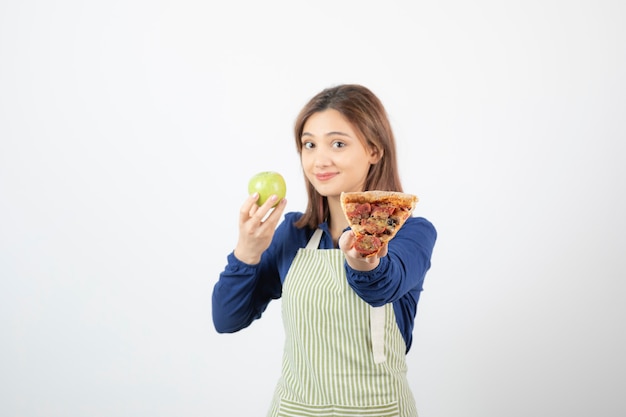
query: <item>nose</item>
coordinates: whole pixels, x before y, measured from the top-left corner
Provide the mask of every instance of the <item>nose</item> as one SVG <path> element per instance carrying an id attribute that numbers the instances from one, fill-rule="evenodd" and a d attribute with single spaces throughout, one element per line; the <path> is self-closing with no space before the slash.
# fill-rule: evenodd
<path id="1" fill-rule="evenodd" d="M 332 164 L 331 160 L 329 156 L 323 153 L 317 153 L 314 162 L 315 167 L 317 168 L 321 168 L 330 166 Z"/>
<path id="2" fill-rule="evenodd" d="M 314 164 L 316 168 L 320 168 L 325 167 L 332 165 L 332 160 L 328 151 L 322 147 L 318 147 L 316 150 L 314 158 Z"/>

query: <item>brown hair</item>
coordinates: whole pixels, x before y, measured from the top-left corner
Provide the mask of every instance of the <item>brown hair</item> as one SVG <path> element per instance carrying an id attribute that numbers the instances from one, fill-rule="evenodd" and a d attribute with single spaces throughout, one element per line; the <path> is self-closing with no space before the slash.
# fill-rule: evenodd
<path id="1" fill-rule="evenodd" d="M 310 116 L 315 113 L 329 109 L 333 109 L 341 113 L 357 132 L 364 144 L 377 150 L 383 156 L 378 163 L 371 165 L 365 183 L 365 190 L 402 191 L 397 163 L 395 139 L 386 111 L 380 100 L 370 90 L 363 86 L 354 84 L 345 84 L 325 89 L 316 95 L 306 104 L 297 117 L 294 128 L 295 138 L 298 153 L 301 154 L 302 148 L 301 136 L 306 122 Z M 301 228 L 306 226 L 314 228 L 327 219 L 329 211 L 326 198 L 319 194 L 305 176 L 306 187 L 308 196 L 308 203 L 305 213 L 294 225 Z"/>

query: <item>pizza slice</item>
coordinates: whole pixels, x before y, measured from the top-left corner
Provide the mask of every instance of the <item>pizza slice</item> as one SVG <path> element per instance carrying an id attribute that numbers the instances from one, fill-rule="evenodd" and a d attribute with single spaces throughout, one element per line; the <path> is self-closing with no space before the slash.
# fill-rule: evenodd
<path id="1" fill-rule="evenodd" d="M 356 237 L 354 248 L 365 257 L 373 256 L 382 248 L 383 244 L 390 241 L 411 215 L 418 200 L 417 196 L 410 194 L 398 192 L 374 190 L 361 192 L 342 192 L 340 199 L 342 208 L 348 222 Z"/>

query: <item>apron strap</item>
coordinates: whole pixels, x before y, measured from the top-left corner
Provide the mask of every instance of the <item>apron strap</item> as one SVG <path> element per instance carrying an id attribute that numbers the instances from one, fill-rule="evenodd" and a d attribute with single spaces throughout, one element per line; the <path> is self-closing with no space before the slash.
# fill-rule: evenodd
<path id="1" fill-rule="evenodd" d="M 385 362 L 386 358 L 384 348 L 384 340 L 385 334 L 384 330 L 385 326 L 385 306 L 377 306 L 379 307 L 370 306 L 370 330 L 372 342 L 372 350 L 375 364 L 379 364 Z"/>
<path id="2" fill-rule="evenodd" d="M 314 233 L 308 242 L 306 246 L 306 249 L 317 249 L 321 240 L 322 233 L 323 233 L 322 229 L 318 228 L 319 229 L 316 229 Z"/>

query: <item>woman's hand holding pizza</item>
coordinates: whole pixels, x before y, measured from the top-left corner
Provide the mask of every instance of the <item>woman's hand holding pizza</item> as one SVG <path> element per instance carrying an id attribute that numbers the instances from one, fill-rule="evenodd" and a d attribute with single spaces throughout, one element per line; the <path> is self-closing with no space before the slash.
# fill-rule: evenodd
<path id="1" fill-rule="evenodd" d="M 339 245 L 345 255 L 348 265 L 355 270 L 370 271 L 376 268 L 379 264 L 379 259 L 387 255 L 387 244 L 396 234 L 410 216 L 418 200 L 416 195 L 393 191 L 372 190 L 359 192 L 342 192 L 340 196 L 341 207 L 350 229 L 342 234 L 339 241 Z"/>
<path id="2" fill-rule="evenodd" d="M 356 240 L 356 234 L 351 230 L 346 230 L 340 237 L 339 242 L 339 246 L 345 255 L 346 261 L 351 268 L 360 271 L 370 271 L 376 268 L 380 262 L 379 259 L 387 255 L 387 243 L 383 243 L 379 251 L 375 254 L 366 257 L 357 251 L 354 247 Z"/>
<path id="3" fill-rule="evenodd" d="M 276 195 L 272 195 L 263 205 L 259 206 L 257 203 L 260 194 L 254 193 L 248 197 L 240 208 L 239 225 L 239 238 L 234 253 L 235 257 L 246 264 L 256 264 L 260 261 L 262 253 L 269 247 L 276 228 L 284 210 L 287 202 L 284 198 L 273 208 L 278 198 Z"/>

